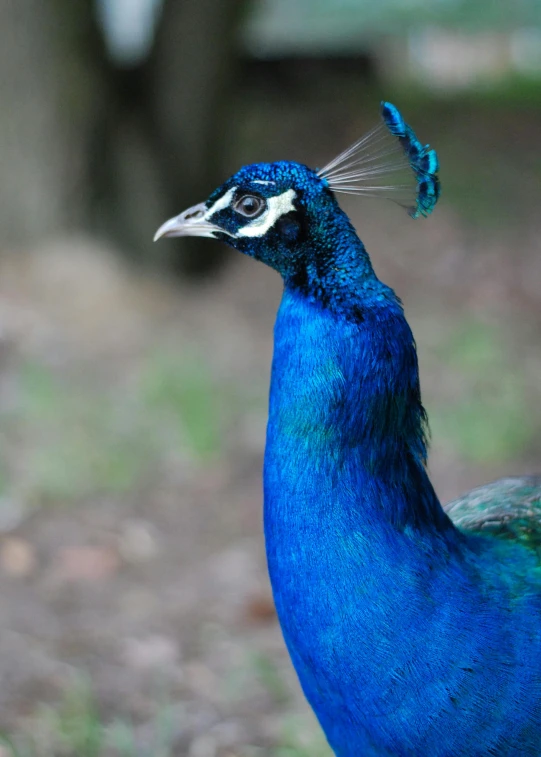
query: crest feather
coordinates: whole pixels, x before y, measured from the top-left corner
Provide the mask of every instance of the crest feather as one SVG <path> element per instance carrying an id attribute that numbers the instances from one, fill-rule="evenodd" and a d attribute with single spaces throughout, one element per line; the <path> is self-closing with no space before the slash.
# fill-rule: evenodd
<path id="1" fill-rule="evenodd" d="M 421 143 L 412 129 L 404 120 L 398 109 L 389 102 L 381 102 L 382 122 L 317 172 L 333 192 L 388 198 L 404 207 L 413 218 L 430 214 L 439 198 L 440 186 L 438 175 L 439 165 L 436 151 Z"/>

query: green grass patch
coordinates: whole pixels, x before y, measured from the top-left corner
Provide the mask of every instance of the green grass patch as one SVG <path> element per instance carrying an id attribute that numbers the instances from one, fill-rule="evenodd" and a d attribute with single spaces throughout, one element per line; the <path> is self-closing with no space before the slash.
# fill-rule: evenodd
<path id="1" fill-rule="evenodd" d="M 218 392 L 211 380 L 209 367 L 200 359 L 193 356 L 186 358 L 164 353 L 153 356 L 143 374 L 141 384 L 141 396 L 144 406 L 150 414 L 175 427 L 182 430 L 190 447 L 195 454 L 204 458 L 217 455 L 220 445 L 220 430 L 219 426 L 220 408 Z"/>
<path id="2" fill-rule="evenodd" d="M 19 368 L 16 398 L 9 408 L 0 409 L 0 422 L 3 428 L 2 455 L 4 460 L 13 460 L 15 464 L 5 464 L 0 476 L 0 493 L 13 489 L 34 505 L 67 503 L 105 494 L 117 495 L 131 492 L 146 480 L 160 475 L 160 471 L 178 463 L 204 464 L 218 455 L 221 447 L 221 409 L 225 404 L 225 392 L 214 386 L 208 366 L 192 355 L 182 356 L 161 353 L 147 355 L 129 385 L 110 383 L 101 388 L 83 376 L 67 377 L 37 361 L 25 361 Z"/>
<path id="3" fill-rule="evenodd" d="M 0 742 L 9 757 L 174 757 L 172 722 L 170 708 L 164 705 L 159 706 L 148 730 L 151 735 L 150 744 L 144 748 L 138 742 L 136 728 L 129 720 L 114 719 L 107 723 L 101 715 L 87 679 L 80 679 L 70 687 L 56 707 L 42 705 L 28 723 L 28 727 L 15 736 L 0 734 Z"/>

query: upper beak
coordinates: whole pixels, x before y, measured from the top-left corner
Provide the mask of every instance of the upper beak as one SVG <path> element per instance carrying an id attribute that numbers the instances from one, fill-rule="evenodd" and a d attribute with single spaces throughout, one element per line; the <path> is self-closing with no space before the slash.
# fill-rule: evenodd
<path id="1" fill-rule="evenodd" d="M 163 237 L 201 236 L 206 237 L 214 237 L 214 232 L 222 230 L 217 226 L 209 222 L 206 218 L 207 207 L 203 202 L 186 210 L 179 215 L 168 220 L 159 227 L 154 237 L 154 242 Z"/>

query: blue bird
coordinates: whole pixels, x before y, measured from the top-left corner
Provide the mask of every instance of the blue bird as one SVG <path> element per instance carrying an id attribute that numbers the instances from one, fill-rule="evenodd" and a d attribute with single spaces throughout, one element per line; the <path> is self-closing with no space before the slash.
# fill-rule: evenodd
<path id="1" fill-rule="evenodd" d="M 439 196 L 438 161 L 435 151 L 421 143 L 393 104 L 382 103 L 381 124 L 318 172 L 296 162 L 245 165 L 205 200 L 162 225 L 155 237 L 192 235 L 217 238 L 280 272 L 285 286 L 276 321 L 264 470 L 264 525 L 269 573 L 283 635 L 302 687 L 338 757 L 524 757 L 541 755 L 541 478 L 506 478 L 471 492 L 443 509 L 427 474 L 427 419 L 421 400 L 415 342 L 396 294 L 376 277 L 364 245 L 335 197 L 338 192 L 385 196 L 404 206 L 413 217 L 429 215 Z"/>

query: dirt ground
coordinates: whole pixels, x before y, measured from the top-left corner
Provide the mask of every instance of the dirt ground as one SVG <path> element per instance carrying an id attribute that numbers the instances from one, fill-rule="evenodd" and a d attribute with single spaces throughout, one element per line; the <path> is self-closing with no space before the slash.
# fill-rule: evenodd
<path id="1" fill-rule="evenodd" d="M 103 244 L 76 237 L 56 240 L 32 251 L 6 251 L 0 262 L 0 587 L 0 729 L 9 734 L 32 734 L 37 744 L 25 754 L 143 754 L 200 757 L 316 757 L 328 754 L 321 734 L 302 697 L 279 633 L 266 573 L 261 524 L 261 477 L 273 320 L 282 288 L 274 272 L 236 254 L 214 280 L 193 287 L 132 272 Z M 502 176 L 479 163 L 478 172 L 495 180 L 469 181 L 469 152 L 445 201 L 445 159 L 470 142 L 474 114 L 454 124 L 435 115 L 430 128 L 437 147 L 438 123 L 443 123 L 443 198 L 433 218 L 415 223 L 391 204 L 344 200 L 382 278 L 401 295 L 418 343 L 424 399 L 432 421 L 431 473 L 443 501 L 499 475 L 541 471 L 541 226 L 538 219 L 540 173 L 516 178 L 507 172 L 509 135 L 524 143 L 515 126 L 535 132 L 538 116 L 534 113 L 527 128 L 517 117 L 501 123 L 497 140 L 480 129 L 477 145 L 500 157 Z M 287 127 L 267 127 L 264 157 L 276 157 L 278 139 L 294 144 L 306 123 L 302 114 Z M 486 186 L 496 212 L 471 209 Z M 88 751 L 86 728 L 100 731 L 100 749 Z M 325 139 L 322 134 L 308 147 L 319 159 Z M 258 132 L 261 108 L 245 128 Z M 355 123 L 333 136 L 347 141 Z M 521 166 L 528 162 L 527 148 L 515 158 Z"/>

